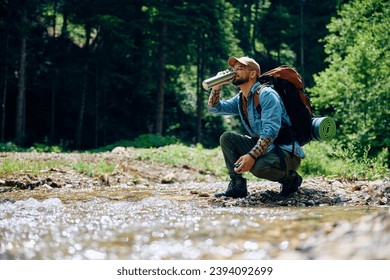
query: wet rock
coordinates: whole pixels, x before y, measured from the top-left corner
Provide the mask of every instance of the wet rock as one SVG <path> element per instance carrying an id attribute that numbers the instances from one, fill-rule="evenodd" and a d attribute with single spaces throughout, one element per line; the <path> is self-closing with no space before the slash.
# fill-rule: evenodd
<path id="1" fill-rule="evenodd" d="M 210 197 L 210 194 L 203 192 L 201 193 L 199 193 L 198 196 L 201 197 Z"/>
<path id="2" fill-rule="evenodd" d="M 359 191 L 363 188 L 362 187 L 361 185 L 357 185 L 353 186 L 351 190 L 354 191 Z"/>
<path id="3" fill-rule="evenodd" d="M 332 199 L 329 197 L 322 197 L 318 200 L 318 204 L 330 204 L 332 203 Z"/>
<path id="4" fill-rule="evenodd" d="M 124 147 L 115 147 L 111 152 L 111 153 L 116 154 L 125 154 L 126 152 L 126 148 Z"/>
<path id="5" fill-rule="evenodd" d="M 314 206 L 315 204 L 314 200 L 308 200 L 306 203 L 307 206 Z"/>
<path id="6" fill-rule="evenodd" d="M 51 190 L 54 188 L 52 187 L 51 186 L 47 184 L 43 184 L 43 185 L 37 187 L 36 189 L 39 190 Z"/>
<path id="7" fill-rule="evenodd" d="M 99 179 L 101 183 L 102 184 L 108 186 L 112 185 L 110 183 L 110 179 L 109 175 L 105 174 L 103 176 L 102 174 L 99 178 Z"/>
<path id="8" fill-rule="evenodd" d="M 379 202 L 379 205 L 387 205 L 389 203 L 389 199 L 386 198 L 388 197 L 384 197 L 380 198 L 378 202 Z"/>
<path id="9" fill-rule="evenodd" d="M 331 186 L 333 189 L 337 189 L 343 187 L 343 184 L 339 181 L 334 181 L 331 185 Z"/>
<path id="10" fill-rule="evenodd" d="M 4 193 L 7 192 L 12 191 L 13 187 L 5 186 L 0 186 L 0 193 Z"/>
<path id="11" fill-rule="evenodd" d="M 162 178 L 161 183 L 165 184 L 169 184 L 174 183 L 176 179 L 176 175 L 172 172 L 167 174 Z"/>
<path id="12" fill-rule="evenodd" d="M 61 188 L 62 187 L 59 183 L 55 182 L 51 182 L 49 183 L 52 188 Z"/>
<path id="13" fill-rule="evenodd" d="M 384 185 L 384 181 L 382 180 L 374 180 L 376 181 L 372 181 L 368 183 L 368 186 L 372 188 L 376 188 L 381 187 Z"/>

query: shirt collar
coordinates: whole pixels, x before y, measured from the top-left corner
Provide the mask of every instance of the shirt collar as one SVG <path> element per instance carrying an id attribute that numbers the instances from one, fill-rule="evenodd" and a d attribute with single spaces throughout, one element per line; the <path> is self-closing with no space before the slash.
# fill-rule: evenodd
<path id="1" fill-rule="evenodd" d="M 255 93 L 254 92 L 257 88 L 257 87 L 261 85 L 261 83 L 260 82 L 256 82 L 252 87 L 250 91 L 251 94 Z"/>

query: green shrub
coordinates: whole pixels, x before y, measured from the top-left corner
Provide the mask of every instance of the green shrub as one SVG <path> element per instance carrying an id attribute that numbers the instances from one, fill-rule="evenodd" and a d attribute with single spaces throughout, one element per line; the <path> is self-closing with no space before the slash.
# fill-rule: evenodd
<path id="1" fill-rule="evenodd" d="M 389 176 L 388 159 L 389 154 L 387 149 L 383 149 L 381 153 L 374 157 L 369 157 L 370 146 L 364 150 L 363 156 L 360 156 L 357 148 L 351 144 L 344 148 L 340 145 L 340 142 L 332 141 L 330 142 L 311 142 L 310 144 L 303 147 L 306 155 L 306 158 L 302 160 L 302 163 L 299 170 L 304 176 L 316 176 L 335 177 L 346 180 L 352 180 L 367 179 L 372 180 Z"/>
<path id="2" fill-rule="evenodd" d="M 130 145 L 133 147 L 138 148 L 145 148 L 160 147 L 168 145 L 175 144 L 179 143 L 179 141 L 176 137 L 172 136 L 163 136 L 156 134 L 143 134 L 141 135 L 140 135 L 132 141 L 130 141 Z"/>
<path id="3" fill-rule="evenodd" d="M 92 152 L 99 152 L 110 151 L 116 147 L 124 147 L 147 148 L 154 148 L 181 143 L 176 137 L 172 136 L 163 136 L 156 134 L 142 134 L 137 137 L 133 140 L 125 140 L 119 141 L 109 145 L 97 149 L 89 150 Z"/>
<path id="4" fill-rule="evenodd" d="M 343 160 L 344 164 L 340 168 L 338 173 L 339 177 L 349 180 L 363 179 L 367 179 L 372 180 L 390 176 L 389 175 L 388 158 L 389 156 L 388 149 L 383 149 L 377 156 L 373 157 L 368 156 L 371 148 L 370 146 L 366 147 L 362 156 L 360 157 L 356 147 L 352 145 L 348 145 L 347 148 L 339 148 L 334 150 L 333 155 L 336 158 Z"/>
<path id="5" fill-rule="evenodd" d="M 312 141 L 311 143 L 306 145 L 303 147 L 306 157 L 302 160 L 301 165 L 299 169 L 299 173 L 306 177 L 316 176 L 320 176 L 333 177 L 337 176 L 337 170 L 343 163 L 342 161 L 331 157 L 331 153 L 334 148 L 335 143 L 329 142 L 322 142 Z"/>
<path id="6" fill-rule="evenodd" d="M 0 143 L 0 152 L 21 152 L 25 150 L 19 147 L 15 144 L 11 142 L 6 142 L 8 143 Z"/>
<path id="7" fill-rule="evenodd" d="M 29 150 L 31 151 L 40 152 L 46 153 L 44 152 L 51 153 L 59 153 L 64 152 L 62 148 L 59 146 L 49 146 L 45 144 L 38 143 L 34 143 L 33 148 L 32 146 Z"/>

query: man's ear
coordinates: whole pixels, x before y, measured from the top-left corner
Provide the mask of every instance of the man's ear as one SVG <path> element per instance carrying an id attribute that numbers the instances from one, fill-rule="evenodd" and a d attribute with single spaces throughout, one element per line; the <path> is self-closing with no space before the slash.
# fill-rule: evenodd
<path id="1" fill-rule="evenodd" d="M 257 80 L 257 75 L 256 71 L 251 71 L 251 76 L 252 78 L 256 78 Z"/>

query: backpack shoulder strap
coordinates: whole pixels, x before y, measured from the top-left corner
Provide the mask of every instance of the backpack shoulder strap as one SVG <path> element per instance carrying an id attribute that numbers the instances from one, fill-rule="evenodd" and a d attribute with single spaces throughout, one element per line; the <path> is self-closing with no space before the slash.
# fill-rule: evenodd
<path id="1" fill-rule="evenodd" d="M 257 110 L 259 114 L 261 114 L 260 99 L 260 94 L 262 90 L 263 89 L 268 86 L 270 86 L 267 84 L 263 84 L 259 85 L 256 89 L 254 93 L 254 103 L 255 107 Z"/>

